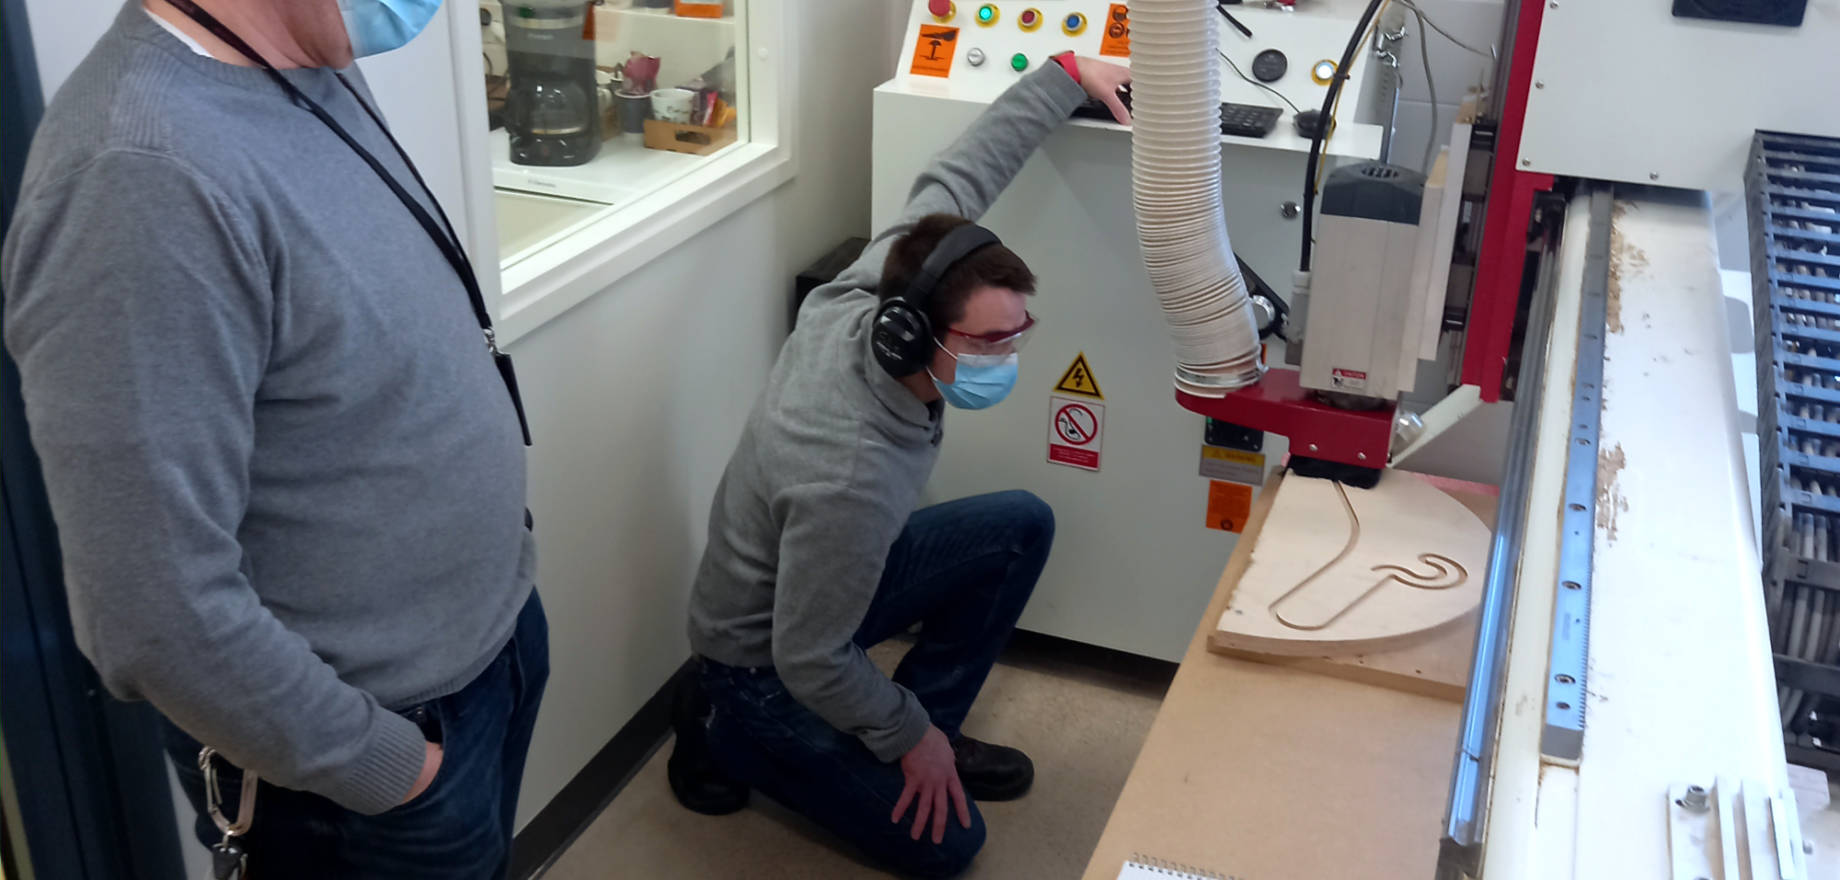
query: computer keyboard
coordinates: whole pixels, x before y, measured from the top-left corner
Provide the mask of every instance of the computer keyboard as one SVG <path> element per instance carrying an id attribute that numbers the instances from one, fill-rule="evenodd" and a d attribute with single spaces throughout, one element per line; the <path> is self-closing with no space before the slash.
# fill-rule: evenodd
<path id="1" fill-rule="evenodd" d="M 1259 138 L 1263 138 L 1273 131 L 1282 113 L 1282 108 L 1222 102 L 1221 107 L 1221 134 Z"/>
<path id="2" fill-rule="evenodd" d="M 1274 129 L 1282 114 L 1282 108 L 1224 102 L 1220 105 L 1221 111 L 1221 122 L 1220 129 L 1222 134 L 1259 138 L 1269 135 Z M 1101 101 L 1090 98 L 1073 111 L 1075 117 L 1111 122 L 1116 122 L 1110 109 Z M 1127 88 L 1120 91 L 1120 97 L 1128 111 L 1132 105 L 1131 91 Z"/>

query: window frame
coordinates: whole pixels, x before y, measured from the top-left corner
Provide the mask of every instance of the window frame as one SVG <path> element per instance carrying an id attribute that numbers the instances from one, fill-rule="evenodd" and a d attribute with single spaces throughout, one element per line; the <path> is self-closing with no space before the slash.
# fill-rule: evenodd
<path id="1" fill-rule="evenodd" d="M 487 115 L 483 94 L 484 69 L 480 31 L 476 18 L 459 13 L 448 18 L 454 51 L 454 79 L 469 250 L 502 345 L 509 345 L 795 177 L 796 50 L 784 0 L 744 0 L 745 56 L 737 46 L 738 77 L 746 106 L 744 120 L 749 138 L 645 196 L 582 223 L 502 269 Z"/>

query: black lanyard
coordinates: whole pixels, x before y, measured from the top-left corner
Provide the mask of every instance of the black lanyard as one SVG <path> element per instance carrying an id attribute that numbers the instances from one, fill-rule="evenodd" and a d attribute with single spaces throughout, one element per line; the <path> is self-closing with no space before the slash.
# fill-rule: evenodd
<path id="1" fill-rule="evenodd" d="M 377 158 L 360 144 L 329 112 L 306 95 L 237 35 L 191 0 L 168 0 L 171 4 L 234 49 L 257 64 L 298 104 L 308 110 L 350 147 L 392 191 L 418 222 L 460 277 L 490 353 L 499 372 L 516 411 L 524 443 L 530 446 L 531 437 L 511 359 L 498 348 L 489 313 L 472 267 L 446 214 L 410 158 L 379 115 L 342 74 L 335 73 L 340 82 L 383 132 L 439 217 L 440 223 L 388 172 Z"/>

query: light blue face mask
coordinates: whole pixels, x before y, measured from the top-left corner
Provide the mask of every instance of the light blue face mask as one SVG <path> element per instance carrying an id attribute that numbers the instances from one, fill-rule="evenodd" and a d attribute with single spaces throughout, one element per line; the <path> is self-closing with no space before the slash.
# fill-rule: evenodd
<path id="1" fill-rule="evenodd" d="M 951 354 L 956 362 L 954 382 L 942 383 L 928 371 L 936 387 L 949 404 L 959 409 L 976 410 L 990 407 L 1004 400 L 1018 381 L 1019 355 L 1014 352 L 998 355 Z"/>
<path id="2" fill-rule="evenodd" d="M 354 57 L 365 57 L 403 47 L 425 28 L 440 7 L 440 0 L 338 0 L 339 10 L 349 37 Z"/>

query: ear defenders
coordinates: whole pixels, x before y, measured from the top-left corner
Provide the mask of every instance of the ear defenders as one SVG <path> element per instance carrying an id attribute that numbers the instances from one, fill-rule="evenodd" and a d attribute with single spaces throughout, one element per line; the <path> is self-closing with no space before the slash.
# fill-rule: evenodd
<path id="1" fill-rule="evenodd" d="M 935 340 L 935 333 L 927 314 L 927 306 L 939 282 L 957 264 L 977 251 L 1002 242 L 995 234 L 973 222 L 955 228 L 946 234 L 927 257 L 904 291 L 882 302 L 876 314 L 871 340 L 874 356 L 883 369 L 895 378 L 902 378 L 923 371 L 931 361 Z"/>

